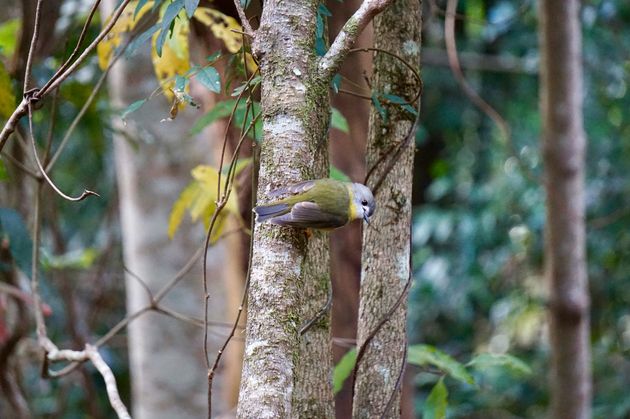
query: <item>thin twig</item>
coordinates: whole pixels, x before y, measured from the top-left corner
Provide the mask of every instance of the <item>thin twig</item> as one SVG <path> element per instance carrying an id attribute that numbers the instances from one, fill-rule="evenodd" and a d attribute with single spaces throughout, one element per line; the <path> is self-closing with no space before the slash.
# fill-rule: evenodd
<path id="1" fill-rule="evenodd" d="M 102 0 L 95 0 L 81 31 L 75 47 L 71 54 L 68 58 L 64 63 L 55 73 L 41 89 L 43 91 L 47 91 L 50 85 L 67 69 L 71 62 L 76 56 L 83 41 L 84 40 L 92 20 L 101 1 Z"/>
<path id="2" fill-rule="evenodd" d="M 381 329 L 391 318 L 393 314 L 403 302 L 408 293 L 412 281 L 410 275 L 401 293 L 395 303 L 391 306 L 389 310 L 370 332 L 364 341 L 357 350 L 357 356 L 352 373 L 353 384 L 352 389 L 352 399 L 354 399 L 355 388 L 357 375 L 360 363 L 367 350 L 369 344 Z"/>
<path id="3" fill-rule="evenodd" d="M 47 182 L 58 195 L 69 201 L 80 201 L 91 195 L 99 196 L 97 193 L 86 189 L 80 196 L 76 197 L 71 197 L 63 193 L 54 183 L 47 174 L 38 156 L 37 149 L 34 136 L 34 132 L 32 122 L 32 106 L 29 102 L 28 108 L 29 120 L 29 126 L 32 148 L 33 155 L 40 173 Z"/>
<path id="4" fill-rule="evenodd" d="M 37 0 L 33 33 L 31 40 L 30 47 L 28 52 L 26 65 L 25 70 L 23 89 L 23 93 L 26 94 L 30 89 L 30 83 L 32 64 L 37 42 L 38 42 L 39 34 L 40 17 L 41 13 L 42 0 Z"/>
<path id="5" fill-rule="evenodd" d="M 36 97 L 40 99 L 53 89 L 57 87 L 77 69 L 91 52 L 95 49 L 98 44 L 111 30 L 116 23 L 126 7 L 130 2 L 132 0 L 123 0 L 112 15 L 108 23 L 94 40 L 85 49 L 70 66 L 62 72 L 58 71 L 59 75 L 55 74 L 56 79 L 51 83 L 46 85 L 46 89 L 43 89 L 36 93 Z"/>
<path id="6" fill-rule="evenodd" d="M 253 39 L 254 38 L 256 34 L 254 30 L 252 28 L 250 23 L 245 14 L 245 12 L 243 8 L 240 3 L 240 0 L 234 0 L 234 4 L 237 11 L 239 17 L 241 21 L 241 25 L 244 29 L 245 30 L 245 34 Z"/>
<path id="7" fill-rule="evenodd" d="M 523 172 L 529 180 L 538 183 L 538 178 L 531 170 L 528 166 L 523 163 L 519 156 L 512 138 L 510 126 L 497 110 L 482 98 L 467 81 L 460 66 L 455 37 L 455 16 L 458 0 L 447 0 L 447 5 L 444 30 L 445 32 L 445 42 L 450 68 L 456 80 L 470 101 L 492 120 L 500 130 L 508 145 L 511 153 L 516 159 Z"/>
<path id="8" fill-rule="evenodd" d="M 112 61 L 106 70 L 101 75 L 89 96 L 78 113 L 73 120 L 59 145 L 52 157 L 46 166 L 46 171 L 50 172 L 65 148 L 72 134 L 80 121 L 89 108 L 98 93 L 108 74 L 111 67 L 120 55 L 119 53 Z"/>

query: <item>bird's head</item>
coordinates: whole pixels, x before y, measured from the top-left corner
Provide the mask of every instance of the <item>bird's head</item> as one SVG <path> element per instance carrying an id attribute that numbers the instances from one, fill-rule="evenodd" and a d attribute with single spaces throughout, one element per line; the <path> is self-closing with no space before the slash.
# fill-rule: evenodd
<path id="1" fill-rule="evenodd" d="M 369 223 L 369 219 L 375 211 L 375 200 L 373 195 L 370 189 L 364 185 L 359 183 L 353 183 L 352 186 L 353 197 L 353 202 L 355 210 L 357 215 L 357 219 L 361 218 L 365 221 Z"/>

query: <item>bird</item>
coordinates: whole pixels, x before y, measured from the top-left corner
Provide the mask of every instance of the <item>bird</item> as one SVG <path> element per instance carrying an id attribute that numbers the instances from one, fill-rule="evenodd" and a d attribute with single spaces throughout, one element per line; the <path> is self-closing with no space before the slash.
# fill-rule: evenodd
<path id="1" fill-rule="evenodd" d="M 293 227 L 305 229 L 330 230 L 341 227 L 355 220 L 362 219 L 368 223 L 375 210 L 375 199 L 370 189 L 363 184 L 347 182 L 326 178 L 322 179 L 308 180 L 273 190 L 268 194 L 272 201 L 266 204 L 259 205 L 253 208 L 257 223 L 269 222 L 276 225 Z"/>

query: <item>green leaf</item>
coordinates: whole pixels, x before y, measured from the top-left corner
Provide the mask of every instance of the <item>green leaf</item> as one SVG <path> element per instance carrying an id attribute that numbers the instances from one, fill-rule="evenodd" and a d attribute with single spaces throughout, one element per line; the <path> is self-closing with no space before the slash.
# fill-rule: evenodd
<path id="1" fill-rule="evenodd" d="M 187 80 L 184 76 L 183 78 L 182 76 L 177 74 L 176 76 L 175 74 L 175 90 L 182 92 L 184 91 L 186 86 Z"/>
<path id="2" fill-rule="evenodd" d="M 156 24 L 148 29 L 144 32 L 131 41 L 125 52 L 125 55 L 127 58 L 133 55 L 138 48 L 145 43 L 160 29 L 160 25 Z"/>
<path id="3" fill-rule="evenodd" d="M 205 87 L 211 91 L 215 93 L 221 93 L 221 82 L 219 74 L 217 70 L 213 67 L 206 67 L 204 68 L 200 68 L 196 75 L 196 79 Z"/>
<path id="4" fill-rule="evenodd" d="M 387 121 L 387 113 L 385 109 L 383 107 L 376 93 L 372 93 L 371 98 L 373 104 L 377 111 L 380 115 L 384 122 Z"/>
<path id="5" fill-rule="evenodd" d="M 353 370 L 356 363 L 357 353 L 356 348 L 352 348 L 342 357 L 338 363 L 334 368 L 333 373 L 333 391 L 335 395 L 341 390 L 346 379 L 349 377 Z"/>
<path id="6" fill-rule="evenodd" d="M 0 241 L 8 238 L 9 250 L 18 268 L 27 276 L 31 278 L 32 270 L 32 248 L 33 244 L 31 238 L 24 222 L 20 214 L 14 210 L 9 208 L 0 208 Z"/>
<path id="7" fill-rule="evenodd" d="M 233 108 L 235 103 L 235 99 L 227 99 L 229 100 L 222 101 L 218 103 L 208 112 L 202 116 L 197 120 L 193 126 L 190 131 L 191 135 L 195 135 L 199 133 L 207 126 L 219 119 L 229 116 Z"/>
<path id="8" fill-rule="evenodd" d="M 410 113 L 417 116 L 418 113 L 416 109 L 409 104 L 405 99 L 399 96 L 388 94 L 384 94 L 383 98 L 394 104 L 400 105 L 401 107 Z"/>
<path id="9" fill-rule="evenodd" d="M 349 126 L 347 121 L 345 117 L 341 113 L 338 109 L 332 107 L 332 112 L 331 123 L 332 127 L 341 131 L 347 134 L 349 133 Z"/>
<path id="10" fill-rule="evenodd" d="M 171 26 L 179 13 L 184 7 L 184 0 L 175 0 L 173 3 L 169 4 L 164 13 L 161 23 L 161 31 L 156 41 L 156 46 L 155 46 L 157 55 L 161 58 L 163 46 L 167 36 L 169 34 Z"/>
<path id="11" fill-rule="evenodd" d="M 495 367 L 506 369 L 515 374 L 520 375 L 528 375 L 532 373 L 531 368 L 524 362 L 518 358 L 508 354 L 498 354 L 484 353 L 476 356 L 466 365 L 478 370 L 484 370 L 488 368 Z"/>
<path id="12" fill-rule="evenodd" d="M 186 13 L 189 19 L 192 18 L 193 15 L 195 11 L 199 4 L 199 0 L 184 0 Z"/>
<path id="13" fill-rule="evenodd" d="M 462 364 L 443 352 L 432 346 L 419 344 L 410 346 L 408 350 L 408 363 L 419 366 L 431 365 L 436 367 L 452 377 L 464 383 L 474 385 L 474 379 Z"/>
<path id="14" fill-rule="evenodd" d="M 351 180 L 348 176 L 335 166 L 331 165 L 330 168 L 330 178 L 336 180 L 347 182 L 351 182 Z"/>
<path id="15" fill-rule="evenodd" d="M 122 112 L 121 117 L 124 120 L 130 114 L 136 111 L 142 107 L 147 100 L 148 99 L 142 99 L 137 101 L 136 101 L 131 104 Z"/>
<path id="16" fill-rule="evenodd" d="M 436 384 L 431 391 L 423 406 L 423 419 L 442 419 L 446 418 L 446 415 L 448 392 L 444 383 L 444 377 L 442 377 Z"/>

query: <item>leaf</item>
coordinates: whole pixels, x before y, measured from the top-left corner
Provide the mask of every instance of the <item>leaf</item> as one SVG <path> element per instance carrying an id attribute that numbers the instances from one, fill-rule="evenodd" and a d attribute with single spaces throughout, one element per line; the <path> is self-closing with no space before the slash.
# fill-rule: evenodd
<path id="1" fill-rule="evenodd" d="M 192 18 L 193 15 L 195 11 L 199 4 L 199 0 L 184 0 L 185 6 L 186 14 L 189 19 Z"/>
<path id="2" fill-rule="evenodd" d="M 387 121 L 387 113 L 385 109 L 383 107 L 376 93 L 372 93 L 371 98 L 373 104 L 377 111 L 380 115 L 383 120 L 383 121 Z"/>
<path id="3" fill-rule="evenodd" d="M 151 27 L 131 41 L 128 46 L 125 52 L 125 57 L 131 57 L 139 47 L 152 38 L 155 33 L 160 29 L 160 24 L 156 24 Z"/>
<path id="4" fill-rule="evenodd" d="M 417 116 L 418 113 L 416 109 L 409 104 L 405 99 L 399 96 L 388 94 L 386 94 L 382 97 L 394 104 L 401 105 L 402 108 L 406 110 L 410 113 Z"/>
<path id="5" fill-rule="evenodd" d="M 206 67 L 204 68 L 200 68 L 195 77 L 202 85 L 211 91 L 215 93 L 221 93 L 221 82 L 219 74 L 217 70 L 213 67 Z"/>
<path id="6" fill-rule="evenodd" d="M 190 69 L 189 48 L 189 22 L 183 14 L 183 0 L 178 0 L 181 4 L 174 8 L 170 7 L 175 3 L 171 3 L 164 13 L 164 20 L 169 9 L 171 14 L 176 10 L 182 12 L 182 17 L 176 20 L 170 19 L 173 24 L 172 36 L 165 41 L 161 51 L 157 49 L 160 39 L 164 33 L 164 21 L 163 19 L 162 31 L 153 35 L 152 59 L 154 70 L 165 96 L 169 103 L 173 102 L 176 80 L 175 82 L 176 75 L 185 76 Z M 181 101 L 178 105 L 181 110 L 185 105 L 185 101 Z M 188 93 L 188 86 L 183 92 Z"/>
<path id="7" fill-rule="evenodd" d="M 184 216 L 186 209 L 190 207 L 199 190 L 199 186 L 197 183 L 193 182 L 184 189 L 177 200 L 174 204 L 169 217 L 168 228 L 168 236 L 172 239 Z"/>
<path id="8" fill-rule="evenodd" d="M 447 403 L 448 392 L 444 383 L 444 377 L 441 377 L 431 391 L 423 406 L 423 419 L 442 419 L 446 418 L 446 412 L 448 401 Z"/>
<path id="9" fill-rule="evenodd" d="M 17 18 L 7 20 L 0 25 L 0 52 L 7 57 L 11 57 L 14 54 L 19 31 L 21 27 L 21 20 Z"/>
<path id="10" fill-rule="evenodd" d="M 514 356 L 507 354 L 498 354 L 484 353 L 476 356 L 466 365 L 479 370 L 484 370 L 488 368 L 495 367 L 506 369 L 517 375 L 528 375 L 532 373 L 531 368 L 522 360 Z"/>
<path id="11" fill-rule="evenodd" d="M 349 133 L 349 126 L 347 120 L 341 113 L 338 109 L 332 107 L 331 127 L 339 130 L 347 134 Z"/>
<path id="12" fill-rule="evenodd" d="M 8 239 L 9 250 L 17 266 L 23 273 L 29 277 L 32 275 L 32 252 L 33 244 L 30 236 L 23 219 L 17 211 L 9 208 L 0 208 L 0 242 Z"/>
<path id="13" fill-rule="evenodd" d="M 331 165 L 330 168 L 330 178 L 341 181 L 347 182 L 351 182 L 351 180 L 348 176 L 335 166 Z"/>
<path id="14" fill-rule="evenodd" d="M 235 54 L 240 51 L 243 46 L 243 36 L 239 32 L 243 31 L 242 27 L 235 18 L 224 14 L 215 9 L 204 7 L 198 7 L 192 16 L 203 24 L 209 27 L 215 37 L 223 42 L 226 48 L 230 53 Z M 247 68 L 253 73 L 258 69 L 250 53 L 246 53 L 246 60 Z"/>
<path id="15" fill-rule="evenodd" d="M 138 1 L 131 1 L 125 8 L 121 15 L 105 38 L 97 45 L 97 51 L 99 67 L 104 70 L 108 67 L 116 49 L 121 43 L 123 34 L 132 31 L 136 24 L 146 13 L 150 11 L 153 4 L 153 1 L 139 3 Z M 106 26 L 110 20 L 110 16 L 103 22 L 103 26 Z"/>
<path id="16" fill-rule="evenodd" d="M 0 61 L 0 119 L 8 119 L 16 108 L 16 99 L 13 88 L 11 79 L 2 61 Z"/>
<path id="17" fill-rule="evenodd" d="M 131 104 L 122 112 L 121 117 L 124 121 L 128 115 L 136 111 L 142 107 L 147 100 L 148 99 L 143 99 L 136 101 Z"/>
<path id="18" fill-rule="evenodd" d="M 462 364 L 443 352 L 432 346 L 419 344 L 410 346 L 408 350 L 408 363 L 419 366 L 431 365 L 436 367 L 452 377 L 464 383 L 474 385 L 474 379 Z"/>
<path id="19" fill-rule="evenodd" d="M 333 393 L 336 394 L 343 388 L 343 384 L 352 372 L 356 363 L 357 353 L 356 348 L 352 348 L 343 356 L 334 368 L 333 373 Z"/>
<path id="20" fill-rule="evenodd" d="M 182 192 L 179 198 L 174 204 L 169 218 L 168 235 L 172 239 L 181 222 L 187 209 L 193 222 L 202 221 L 206 229 L 208 228 L 212 217 L 217 209 L 217 204 L 218 198 L 217 194 L 218 178 L 218 172 L 215 168 L 205 165 L 199 165 L 192 170 L 191 173 L 194 179 Z M 213 244 L 221 237 L 228 215 L 232 214 L 240 218 L 240 214 L 239 210 L 236 190 L 233 189 L 232 193 L 221 213 L 217 216 L 210 240 Z M 226 181 L 226 176 L 221 176 L 221 182 L 220 193 L 223 193 Z"/>

